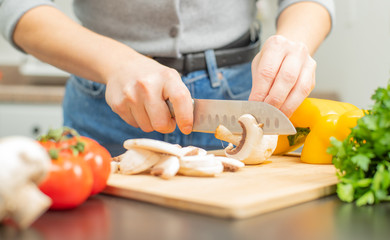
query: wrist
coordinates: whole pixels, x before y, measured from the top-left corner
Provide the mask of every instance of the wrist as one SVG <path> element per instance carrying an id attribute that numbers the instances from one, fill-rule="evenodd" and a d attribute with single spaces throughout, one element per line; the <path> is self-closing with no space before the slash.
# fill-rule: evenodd
<path id="1" fill-rule="evenodd" d="M 135 62 L 137 58 L 141 56 L 140 54 L 131 48 L 124 44 L 109 38 L 104 39 L 105 44 L 103 44 L 102 51 L 100 52 L 97 67 L 97 81 L 105 84 L 115 75 L 128 65 L 129 62 Z"/>

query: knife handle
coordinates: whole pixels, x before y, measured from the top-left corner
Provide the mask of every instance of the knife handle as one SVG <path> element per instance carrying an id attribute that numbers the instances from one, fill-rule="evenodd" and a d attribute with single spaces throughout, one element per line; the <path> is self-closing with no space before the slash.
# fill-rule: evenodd
<path id="1" fill-rule="evenodd" d="M 174 109 L 172 103 L 168 100 L 170 99 L 166 100 L 166 104 L 167 104 L 172 118 L 176 117 L 175 116 Z M 194 99 L 192 99 L 192 106 L 194 109 Z"/>

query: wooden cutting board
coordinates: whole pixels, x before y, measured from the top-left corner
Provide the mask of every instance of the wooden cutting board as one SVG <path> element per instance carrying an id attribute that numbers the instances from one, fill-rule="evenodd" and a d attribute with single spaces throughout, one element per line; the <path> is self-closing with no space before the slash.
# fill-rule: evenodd
<path id="1" fill-rule="evenodd" d="M 338 180 L 335 174 L 335 169 L 333 165 L 317 165 L 301 163 L 298 155 L 293 156 L 273 156 L 265 163 L 253 166 L 246 166 L 238 172 L 224 172 L 215 177 L 199 177 L 177 176 L 169 180 L 145 174 L 137 175 L 130 175 L 112 174 L 108 180 L 108 185 L 104 192 L 109 194 L 156 204 L 168 207 L 210 215 L 229 218 L 245 218 L 319 198 L 335 192 Z"/>

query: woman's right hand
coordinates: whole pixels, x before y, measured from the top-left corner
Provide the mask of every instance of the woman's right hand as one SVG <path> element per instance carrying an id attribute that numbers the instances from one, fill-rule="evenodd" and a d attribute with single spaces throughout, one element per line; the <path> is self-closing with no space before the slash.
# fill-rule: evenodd
<path id="1" fill-rule="evenodd" d="M 121 61 L 107 79 L 106 100 L 111 109 L 130 125 L 141 128 L 145 132 L 156 131 L 162 133 L 169 133 L 174 131 L 177 123 L 180 130 L 185 134 L 191 133 L 193 121 L 193 110 L 190 92 L 182 81 L 180 75 L 176 70 L 164 66 L 152 59 L 135 52 L 127 61 Z M 169 99 L 172 104 L 175 112 L 175 120 L 171 116 L 166 101 Z"/>
<path id="2" fill-rule="evenodd" d="M 174 131 L 176 123 L 181 131 L 186 134 L 190 133 L 192 129 L 193 119 L 192 102 L 190 94 L 177 71 L 162 65 L 150 58 L 143 56 L 126 45 L 108 37 L 92 32 L 71 19 L 54 7 L 42 5 L 31 9 L 21 17 L 15 29 L 14 36 L 14 41 L 21 49 L 43 61 L 83 78 L 102 83 L 107 84 L 106 97 L 107 102 L 114 112 L 132 126 L 139 127 L 146 132 L 157 131 L 163 133 L 168 133 Z M 175 119 L 171 118 L 166 102 L 168 98 L 172 104 L 175 112 Z"/>

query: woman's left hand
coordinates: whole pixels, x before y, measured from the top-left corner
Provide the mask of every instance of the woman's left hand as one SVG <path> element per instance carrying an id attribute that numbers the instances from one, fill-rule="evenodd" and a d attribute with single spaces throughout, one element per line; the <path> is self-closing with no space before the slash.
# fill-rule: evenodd
<path id="1" fill-rule="evenodd" d="M 273 35 L 264 44 L 260 52 L 257 54 L 252 63 L 252 74 L 253 84 L 251 93 L 249 99 L 251 101 L 264 101 L 274 106 L 282 111 L 286 116 L 290 117 L 303 100 L 310 94 L 315 85 L 315 78 L 316 62 L 310 55 L 309 51 L 306 45 L 300 42 L 294 42 L 281 35 Z"/>

